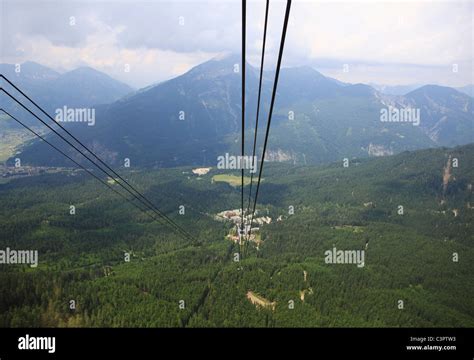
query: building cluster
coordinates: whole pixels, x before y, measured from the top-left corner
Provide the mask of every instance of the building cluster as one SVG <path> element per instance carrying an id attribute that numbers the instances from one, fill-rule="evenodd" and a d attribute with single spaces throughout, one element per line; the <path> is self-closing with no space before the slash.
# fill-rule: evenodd
<path id="1" fill-rule="evenodd" d="M 248 240 L 256 243 L 258 247 L 261 240 L 259 235 L 260 227 L 265 224 L 270 224 L 272 220 L 269 216 L 258 216 L 258 212 L 256 211 L 252 220 L 251 214 L 244 214 L 242 218 L 241 209 L 236 209 L 232 210 L 226 210 L 216 214 L 215 219 L 219 221 L 227 221 L 231 222 L 235 225 L 232 229 L 228 236 L 229 239 L 235 242 L 242 244 L 243 242 Z M 243 225 L 241 224 L 243 219 Z M 251 220 L 253 226 L 251 226 Z"/>
<path id="2" fill-rule="evenodd" d="M 0 177 L 5 178 L 13 178 L 38 175 L 46 173 L 55 173 L 67 170 L 69 169 L 57 167 L 49 167 L 27 166 L 22 166 L 18 167 L 12 166 L 0 166 Z M 71 172 L 80 171 L 78 170 L 74 170 Z"/>

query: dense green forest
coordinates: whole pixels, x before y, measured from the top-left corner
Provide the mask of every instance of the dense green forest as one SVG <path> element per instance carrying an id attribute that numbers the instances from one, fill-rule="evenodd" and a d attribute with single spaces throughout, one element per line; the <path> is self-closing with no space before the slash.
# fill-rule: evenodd
<path id="1" fill-rule="evenodd" d="M 13 179 L 0 184 L 0 250 L 8 248 L 38 250 L 40 264 L 35 268 L 25 265 L 0 265 L 0 326 L 5 327 L 277 327 L 374 327 L 474 327 L 474 216 L 472 192 L 474 177 L 474 144 L 452 149 L 433 149 L 402 153 L 395 156 L 362 160 L 350 159 L 346 168 L 342 161 L 319 167 L 266 163 L 259 199 L 258 211 L 272 218 L 272 223 L 260 227 L 262 243 L 257 250 L 253 245 L 240 261 L 234 261 L 238 246 L 225 237 L 233 225 L 214 219 L 215 213 L 240 207 L 240 189 L 223 182 L 213 182 L 211 177 L 222 172 L 215 169 L 202 176 L 194 175 L 189 167 L 156 170 L 120 169 L 121 173 L 165 213 L 200 241 L 196 243 L 183 239 L 168 227 L 144 214 L 85 173 L 68 171 Z M 325 263 L 325 251 L 335 248 L 365 250 L 365 266 Z M 250 292 L 275 306 L 258 305 L 249 301 Z M 75 205 L 76 214 L 70 215 L 70 205 Z M 178 213 L 181 205 L 185 208 L 185 215 Z"/>

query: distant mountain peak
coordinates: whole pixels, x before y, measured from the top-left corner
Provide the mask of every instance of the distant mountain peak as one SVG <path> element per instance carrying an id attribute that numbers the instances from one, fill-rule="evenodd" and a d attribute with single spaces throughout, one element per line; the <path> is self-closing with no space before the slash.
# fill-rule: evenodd
<path id="1" fill-rule="evenodd" d="M 468 96 L 468 95 L 453 88 L 444 86 L 429 84 L 421 87 L 412 91 L 405 96 L 408 98 L 422 100 L 420 99 L 424 99 L 441 104 L 445 105 L 451 103 L 452 101 L 456 101 L 460 103 L 472 103 L 472 98 Z"/>
<path id="2" fill-rule="evenodd" d="M 88 66 L 83 66 L 62 74 L 58 81 L 62 82 L 66 82 L 73 81 L 73 82 L 82 81 L 86 80 L 92 84 L 94 81 L 96 86 L 102 85 L 110 89 L 119 89 L 119 93 L 126 93 L 134 90 L 128 85 L 113 78 L 107 74 Z"/>
<path id="3" fill-rule="evenodd" d="M 110 76 L 89 66 L 82 66 L 67 72 L 63 74 L 63 76 L 74 75 L 79 75 L 98 76 L 112 79 Z"/>
<path id="4" fill-rule="evenodd" d="M 441 93 L 445 94 L 452 93 L 457 93 L 458 91 L 450 87 L 432 84 L 429 84 L 422 86 L 408 93 L 407 96 L 409 96 L 415 94 L 428 93 L 426 92 L 437 93 Z"/>
<path id="5" fill-rule="evenodd" d="M 23 67 L 25 66 L 29 67 L 33 67 L 47 69 L 51 71 L 55 71 L 48 67 L 33 61 L 26 61 L 20 65 Z"/>
<path id="6" fill-rule="evenodd" d="M 233 74 L 238 75 L 241 71 L 240 67 L 241 65 L 241 58 L 240 54 L 234 53 L 223 53 L 209 60 L 197 65 L 190 70 L 182 76 L 192 76 L 200 78 L 214 78 L 222 76 L 227 76 Z M 249 73 L 255 69 L 246 61 L 246 68 Z"/>
<path id="7" fill-rule="evenodd" d="M 109 104 L 134 91 L 130 86 L 114 79 L 106 74 L 86 66 L 75 69 L 61 74 L 45 66 L 31 61 L 21 64 L 21 71 L 17 72 L 14 64 L 0 64 L 0 72 L 13 81 L 23 90 L 40 103 L 49 111 L 53 111 L 66 105 L 70 107 L 87 107 L 102 104 Z M 14 105 L 11 101 L 3 100 L 1 105 L 6 109 L 13 109 Z"/>
<path id="8" fill-rule="evenodd" d="M 239 60 L 240 62 L 240 54 L 235 53 L 231 52 L 223 52 L 210 59 L 212 61 L 220 61 Z"/>
<path id="9" fill-rule="evenodd" d="M 73 70 L 71 70 L 71 72 L 75 71 L 82 72 L 80 71 L 87 72 L 93 72 L 97 73 L 101 72 L 89 66 L 81 66 Z"/>
<path id="10" fill-rule="evenodd" d="M 326 78 L 325 76 L 312 67 L 308 65 L 302 65 L 304 66 L 288 67 L 282 68 L 281 72 L 291 73 L 292 75 L 309 76 L 317 77 Z"/>

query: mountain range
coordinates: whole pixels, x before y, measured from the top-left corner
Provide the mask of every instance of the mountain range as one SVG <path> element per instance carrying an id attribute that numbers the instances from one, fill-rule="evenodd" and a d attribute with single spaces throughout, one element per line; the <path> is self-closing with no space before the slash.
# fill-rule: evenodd
<path id="1" fill-rule="evenodd" d="M 370 83 L 368 84 L 377 90 L 382 93 L 390 95 L 405 95 L 412 91 L 422 87 L 422 84 L 400 85 L 385 85 Z M 456 90 L 472 97 L 474 97 L 474 85 L 470 84 L 472 85 L 467 85 L 460 87 L 455 88 Z"/>
<path id="2" fill-rule="evenodd" d="M 62 74 L 52 69 L 34 62 L 26 62 L 18 66 L 14 64 L 0 64 L 0 73 L 6 77 L 49 112 L 54 112 L 56 108 L 60 108 L 66 105 L 70 107 L 89 107 L 94 105 L 111 103 L 134 91 L 130 86 L 116 80 L 105 74 L 90 67 L 81 67 Z M 11 100 L 2 95 L 0 99 L 0 105 L 8 110 L 16 110 L 20 108 Z M 15 95 L 19 94 L 5 82 L 2 82 L 6 90 Z"/>
<path id="3" fill-rule="evenodd" d="M 67 123 L 74 134 L 112 164 L 120 165 L 128 157 L 133 165 L 145 166 L 216 165 L 216 157 L 226 152 L 240 154 L 241 124 L 241 75 L 235 65 L 240 63 L 240 55 L 228 55 L 212 59 L 175 78 L 132 93 L 130 88 L 88 68 L 80 69 L 61 75 L 43 68 L 39 74 L 24 72 L 23 86 L 35 97 L 50 103 L 48 108 L 110 103 L 106 105 L 94 106 L 96 110 L 95 127 L 82 123 Z M 272 161 L 288 161 L 301 164 L 316 164 L 340 160 L 347 158 L 389 155 L 403 151 L 430 147 L 463 145 L 474 141 L 473 98 L 452 88 L 434 85 L 422 86 L 403 96 L 386 94 L 364 84 L 349 84 L 327 77 L 310 67 L 296 67 L 281 69 L 266 158 Z M 258 70 L 247 63 L 246 92 L 246 149 L 252 149 L 258 87 Z M 25 163 L 48 165 L 69 164 L 45 144 L 35 141 L 21 148 L 21 157 Z M 274 74 L 271 70 L 264 73 L 258 144 L 258 155 L 261 150 Z M 419 111 L 420 121 L 418 126 L 409 122 L 385 122 L 380 119 L 383 109 L 415 109 Z M 67 88 L 62 93 L 50 92 L 54 83 L 56 88 Z"/>

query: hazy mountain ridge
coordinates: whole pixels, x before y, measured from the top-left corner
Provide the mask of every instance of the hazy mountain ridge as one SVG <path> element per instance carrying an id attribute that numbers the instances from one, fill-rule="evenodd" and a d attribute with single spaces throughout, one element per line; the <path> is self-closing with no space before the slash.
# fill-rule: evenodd
<path id="1" fill-rule="evenodd" d="M 451 88 L 434 85 L 426 85 L 407 94 L 406 97 L 410 100 L 413 107 L 420 108 L 422 121 L 420 125 L 427 135 L 438 144 L 446 146 L 454 146 L 460 144 L 466 144 L 474 141 L 473 114 L 473 99 Z"/>
<path id="2" fill-rule="evenodd" d="M 281 69 L 268 149 L 269 159 L 299 163 L 323 163 L 346 158 L 386 155 L 408 150 L 439 146 L 454 146 L 473 142 L 472 98 L 451 88 L 428 85 L 402 96 L 384 94 L 366 84 L 346 84 L 324 76 L 309 66 Z M 217 156 L 227 152 L 240 152 L 241 106 L 241 91 L 240 56 L 232 54 L 210 60 L 193 68 L 183 75 L 136 92 L 109 105 L 98 108 L 96 126 L 87 127 L 82 124 L 71 124 L 75 134 L 88 144 L 96 144 L 107 153 L 113 153 L 118 164 L 124 158 L 132 158 L 135 165 L 154 166 L 213 165 Z M 251 150 L 258 86 L 258 70 L 247 64 L 246 90 L 246 147 Z M 381 110 L 390 106 L 398 108 L 416 108 L 420 110 L 420 124 L 381 122 Z M 43 145 L 33 144 L 22 151 L 27 162 L 51 164 L 64 161 Z M 263 85 L 259 146 L 264 133 L 274 74 L 265 71 Z"/>
<path id="3" fill-rule="evenodd" d="M 371 83 L 368 84 L 378 91 L 385 94 L 390 95 L 404 96 L 413 91 L 424 86 L 423 84 L 394 85 L 386 85 Z M 453 88 L 460 92 L 470 96 L 470 97 L 474 97 L 474 84 L 470 84 L 461 87 Z"/>
<path id="4" fill-rule="evenodd" d="M 472 97 L 474 97 L 474 85 L 472 84 L 461 87 L 457 88 L 455 88 L 459 91 L 468 95 Z"/>
<path id="5" fill-rule="evenodd" d="M 107 104 L 115 101 L 127 94 L 133 91 L 133 88 L 123 83 L 112 78 L 104 73 L 88 67 L 81 67 L 61 74 L 49 68 L 34 62 L 25 62 L 18 68 L 13 64 L 0 64 L 0 73 L 4 75 L 17 86 L 34 100 L 49 111 L 54 113 L 55 109 L 65 106 L 70 107 L 89 107 L 101 104 Z M 3 95 L 0 99 L 0 105 L 9 110 L 15 110 L 19 108 L 10 99 L 6 100 Z M 3 87 L 15 96 L 19 95 L 12 87 L 5 82 L 1 82 Z M 17 68 L 20 72 L 15 72 Z"/>

